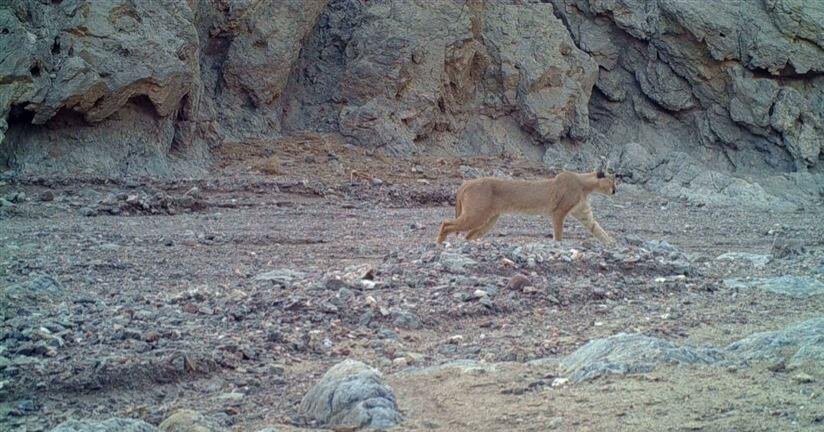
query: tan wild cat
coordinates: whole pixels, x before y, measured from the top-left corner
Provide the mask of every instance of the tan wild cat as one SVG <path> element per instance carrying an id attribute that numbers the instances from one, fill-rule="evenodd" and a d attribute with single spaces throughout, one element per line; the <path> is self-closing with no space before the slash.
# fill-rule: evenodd
<path id="1" fill-rule="evenodd" d="M 584 225 L 596 238 L 605 243 L 610 243 L 614 240 L 603 230 L 593 216 L 588 197 L 590 193 L 597 192 L 607 195 L 616 194 L 616 181 L 614 175 L 606 175 L 602 170 L 586 173 L 562 172 L 553 178 L 533 181 L 513 180 L 489 177 L 475 179 L 465 182 L 457 191 L 456 212 L 456 219 L 443 222 L 437 239 L 437 243 L 442 243 L 450 233 L 469 231 L 465 238 L 472 240 L 479 238 L 487 233 L 494 225 L 501 214 L 511 213 L 534 214 L 546 214 L 552 219 L 555 240 L 562 240 L 563 224 L 566 217 L 569 213 Z"/>

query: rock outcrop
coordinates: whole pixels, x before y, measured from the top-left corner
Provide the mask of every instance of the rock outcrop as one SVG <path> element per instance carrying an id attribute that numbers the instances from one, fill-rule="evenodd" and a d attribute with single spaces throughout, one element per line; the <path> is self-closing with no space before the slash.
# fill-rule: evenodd
<path id="1" fill-rule="evenodd" d="M 155 9 L 148 3 L 120 0 L 109 2 L 11 0 L 0 7 L 0 49 L 7 55 L 0 60 L 0 162 L 14 174 L 90 175 L 108 177 L 202 173 L 209 161 L 209 150 L 227 140 L 236 141 L 310 131 L 339 133 L 351 143 L 403 156 L 419 154 L 516 154 L 560 168 L 591 168 L 598 157 L 607 156 L 629 179 L 664 194 L 702 204 L 803 205 L 824 193 L 824 39 L 824 13 L 801 0 L 723 2 L 709 9 L 699 2 L 668 0 L 553 0 L 549 1 L 353 0 L 190 0 Z"/>
<path id="2" fill-rule="evenodd" d="M 589 135 L 588 103 L 597 72 L 595 62 L 575 46 L 564 26 L 553 14 L 553 6 L 546 4 L 509 5 L 505 2 L 393 1 L 363 3 L 356 0 L 334 1 L 321 17 L 319 24 L 304 50 L 300 67 L 289 90 L 285 124 L 290 130 L 305 130 L 320 125 L 319 130 L 338 131 L 357 144 L 384 148 L 393 153 L 408 155 L 437 148 L 459 154 L 510 151 L 539 155 L 537 144 L 559 142 L 566 138 L 583 139 Z"/>
<path id="3" fill-rule="evenodd" d="M 342 362 L 329 369 L 315 386 L 307 392 L 300 404 L 300 412 L 320 426 L 335 429 L 355 430 L 362 428 L 385 429 L 400 423 L 401 418 L 392 389 L 384 383 L 380 372 L 359 361 L 349 359 Z"/>
<path id="4" fill-rule="evenodd" d="M 779 362 L 792 369 L 803 368 L 822 373 L 822 367 L 824 363 L 824 318 L 816 318 L 796 323 L 782 329 L 753 334 L 729 345 L 724 349 L 729 355 L 740 361 L 747 362 Z"/>
<path id="5" fill-rule="evenodd" d="M 755 180 L 782 191 L 797 190 L 796 184 L 811 182 L 818 186 L 798 202 L 821 193 L 821 175 L 807 177 L 805 171 L 821 172 L 824 107 L 824 46 L 819 35 L 824 27 L 824 17 L 818 9 L 796 0 L 770 0 L 762 2 L 722 2 L 708 9 L 703 3 L 668 0 L 551 0 L 578 45 L 598 62 L 599 72 L 590 106 L 594 136 L 611 143 L 611 158 L 638 183 L 644 183 L 665 194 L 703 203 L 741 202 L 760 206 L 785 204 L 763 189 Z M 791 181 L 774 180 L 763 182 L 764 173 L 795 172 Z"/>
<path id="6" fill-rule="evenodd" d="M 0 66 L 0 155 L 19 174 L 38 173 L 54 174 L 85 173 L 98 176 L 110 176 L 175 173 L 170 159 L 178 159 L 183 167 L 195 164 L 205 156 L 205 132 L 186 131 L 206 126 L 198 116 L 202 90 L 198 74 L 199 46 L 191 9 L 186 2 L 174 2 L 160 9 L 145 2 L 94 2 L 70 1 L 45 3 L 32 0 L 12 0 L 0 8 L 0 49 L 4 54 Z"/>
<path id="7" fill-rule="evenodd" d="M 561 368 L 575 382 L 587 381 L 603 376 L 615 374 L 620 375 L 652 372 L 659 364 L 713 364 L 724 357 L 719 350 L 708 348 L 696 348 L 677 345 L 668 341 L 638 334 L 621 334 L 591 341 L 562 360 Z"/>

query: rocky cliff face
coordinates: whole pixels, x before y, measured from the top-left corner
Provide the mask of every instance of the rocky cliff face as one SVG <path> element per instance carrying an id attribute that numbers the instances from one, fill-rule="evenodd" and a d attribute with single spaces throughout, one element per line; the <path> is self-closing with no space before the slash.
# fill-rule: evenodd
<path id="1" fill-rule="evenodd" d="M 611 144 L 612 158 L 636 179 L 669 194 L 711 202 L 746 196 L 745 201 L 766 204 L 772 200 L 759 186 L 736 177 L 757 178 L 772 189 L 801 190 L 810 197 L 821 193 L 821 178 L 807 172 L 820 172 L 824 138 L 824 24 L 824 8 L 799 0 L 756 0 L 744 2 L 719 2 L 709 7 L 704 3 L 673 0 L 552 0 L 578 46 L 599 64 L 599 74 L 589 106 L 595 135 Z M 766 178 L 765 173 L 794 173 L 788 177 Z"/>
<path id="2" fill-rule="evenodd" d="M 597 74 L 596 64 L 588 55 L 577 48 L 560 20 L 555 17 L 550 4 L 517 5 L 500 2 L 407 1 L 367 2 L 346 0 L 333 2 L 323 14 L 305 49 L 289 89 L 285 125 L 290 130 L 318 129 L 339 132 L 358 144 L 384 148 L 396 154 L 411 154 L 439 149 L 459 153 L 517 151 L 540 156 L 542 145 L 556 143 L 568 138 L 585 139 L 589 133 L 588 103 Z"/>
<path id="3" fill-rule="evenodd" d="M 189 0 L 185 2 L 82 1 L 8 0 L 0 12 L 0 160 L 15 174 L 103 175 L 108 176 L 199 174 L 208 166 L 209 149 L 223 142 L 309 131 L 341 133 L 349 142 L 399 155 L 513 153 L 561 167 L 588 168 L 598 156 L 607 156 L 634 181 L 668 194 L 708 203 L 737 197 L 765 205 L 772 199 L 764 188 L 791 191 L 801 202 L 822 193 L 821 161 L 824 154 L 824 9 L 803 0 L 756 0 L 712 5 L 674 0 L 431 1 L 427 0 Z"/>

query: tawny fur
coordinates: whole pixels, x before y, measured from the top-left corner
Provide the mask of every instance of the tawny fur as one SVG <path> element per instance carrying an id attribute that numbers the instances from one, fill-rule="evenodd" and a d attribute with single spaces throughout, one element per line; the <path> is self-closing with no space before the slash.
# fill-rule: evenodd
<path id="1" fill-rule="evenodd" d="M 614 194 L 616 189 L 615 177 L 597 172 L 584 173 L 562 172 L 554 178 L 534 181 L 512 180 L 488 177 L 467 181 L 458 189 L 456 204 L 456 218 L 442 223 L 437 240 L 441 244 L 450 233 L 467 232 L 466 239 L 471 240 L 479 238 L 489 232 L 502 214 L 518 213 L 525 214 L 543 214 L 551 217 L 555 240 L 562 240 L 564 219 L 570 214 L 580 222 L 597 238 L 604 243 L 610 243 L 614 240 L 603 230 L 593 216 L 588 198 L 590 193 L 596 192 L 608 195 Z"/>

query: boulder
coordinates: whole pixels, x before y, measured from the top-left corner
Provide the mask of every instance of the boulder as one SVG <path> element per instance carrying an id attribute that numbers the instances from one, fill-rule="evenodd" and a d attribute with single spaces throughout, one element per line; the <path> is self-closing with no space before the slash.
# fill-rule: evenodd
<path id="1" fill-rule="evenodd" d="M 387 429 L 401 422 L 401 418 L 393 391 L 384 383 L 380 372 L 359 361 L 348 359 L 329 369 L 317 384 L 308 391 L 301 401 L 299 411 L 319 426 L 332 429 L 345 428 L 355 429 L 366 428 Z"/>
<path id="2" fill-rule="evenodd" d="M 815 278 L 807 276 L 799 276 L 786 275 L 782 276 L 750 279 L 732 278 L 724 279 L 724 284 L 731 288 L 748 289 L 755 288 L 796 298 L 805 298 L 818 295 L 824 295 L 824 283 L 820 282 Z"/>
<path id="3" fill-rule="evenodd" d="M 724 359 L 721 352 L 711 348 L 696 348 L 685 346 L 680 346 L 668 341 L 639 334 L 628 334 L 622 333 L 610 337 L 592 340 L 562 360 L 561 369 L 575 382 L 591 380 L 602 376 L 616 374 L 620 375 L 652 372 L 658 365 L 669 364 L 711 364 Z"/>
<path id="4" fill-rule="evenodd" d="M 201 413 L 191 410 L 184 410 L 176 411 L 159 425 L 159 429 L 163 432 L 216 432 L 223 429 L 206 418 Z"/>
<path id="5" fill-rule="evenodd" d="M 149 424 L 139 420 L 122 418 L 113 418 L 102 421 L 88 420 L 67 420 L 50 431 L 52 432 L 157 432 L 160 430 Z"/>
<path id="6" fill-rule="evenodd" d="M 794 324 L 780 330 L 757 333 L 732 343 L 723 350 L 730 358 L 745 362 L 766 362 L 770 363 L 783 362 L 788 366 L 796 368 L 803 367 L 818 368 L 819 373 L 824 372 L 821 368 L 824 363 L 824 318 L 816 318 Z"/>
<path id="7" fill-rule="evenodd" d="M 18 300 L 24 299 L 39 300 L 45 300 L 60 297 L 64 292 L 64 288 L 60 282 L 55 278 L 49 275 L 40 275 L 26 281 L 3 288 L 2 293 L 8 298 Z"/>

